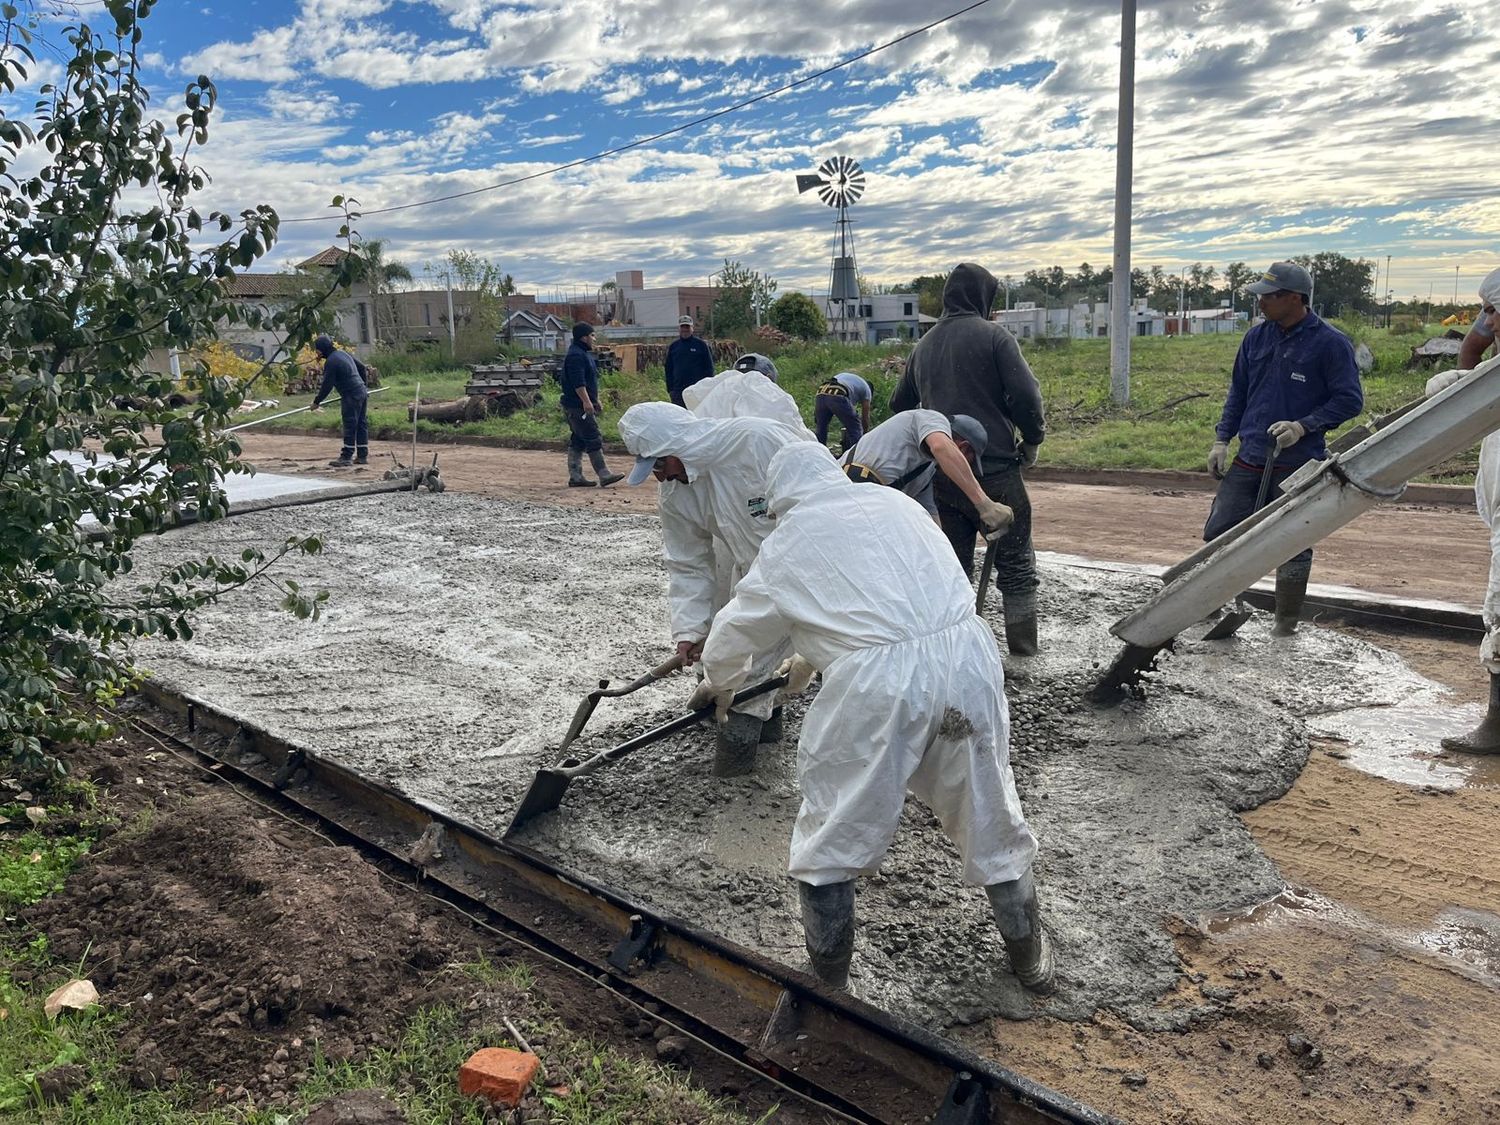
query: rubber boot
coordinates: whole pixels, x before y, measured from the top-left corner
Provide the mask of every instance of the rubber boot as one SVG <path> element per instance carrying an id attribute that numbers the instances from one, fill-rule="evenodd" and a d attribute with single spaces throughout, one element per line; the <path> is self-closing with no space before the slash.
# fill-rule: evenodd
<path id="1" fill-rule="evenodd" d="M 1275 586 L 1275 620 L 1271 635 L 1281 637 L 1296 633 L 1310 574 L 1284 575 L 1278 571 Z"/>
<path id="2" fill-rule="evenodd" d="M 1007 646 L 1010 653 L 1019 656 L 1035 656 L 1039 650 L 1037 612 L 1035 591 L 1023 594 L 1003 594 L 1002 598 Z"/>
<path id="3" fill-rule="evenodd" d="M 1051 942 L 1041 924 L 1033 875 L 1029 872 L 1015 880 L 986 886 L 985 891 L 1012 965 L 1012 970 L 1022 985 L 1030 991 L 1043 995 L 1050 994 L 1054 987 L 1054 957 Z"/>
<path id="4" fill-rule="evenodd" d="M 779 746 L 783 737 L 783 711 L 782 707 L 776 707 L 762 725 L 758 741 L 761 746 Z"/>
<path id="5" fill-rule="evenodd" d="M 350 447 L 342 447 L 341 452 L 339 457 L 328 462 L 329 467 L 337 468 L 350 467 L 353 463 L 354 450 Z"/>
<path id="6" fill-rule="evenodd" d="M 356 465 L 366 465 L 369 461 L 369 450 L 368 446 L 358 446 L 356 452 L 354 463 Z"/>
<path id="7" fill-rule="evenodd" d="M 568 470 L 569 476 L 568 487 L 592 487 L 595 483 L 584 476 L 582 465 L 582 451 L 570 449 L 568 453 Z"/>
<path id="8" fill-rule="evenodd" d="M 730 711 L 726 722 L 718 724 L 713 769 L 714 776 L 721 777 L 741 776 L 750 773 L 754 767 L 757 747 L 763 724 L 756 716 Z"/>
<path id="9" fill-rule="evenodd" d="M 599 478 L 598 484 L 602 489 L 625 478 L 623 474 L 610 472 L 601 450 L 590 451 L 589 457 L 596 474 Z"/>
<path id="10" fill-rule="evenodd" d="M 1484 717 L 1476 729 L 1465 734 L 1443 738 L 1440 743 L 1443 749 L 1456 752 L 1474 754 L 1500 754 L 1500 676 L 1492 673 L 1490 677 L 1490 691 L 1488 708 Z"/>
<path id="11" fill-rule="evenodd" d="M 833 988 L 842 989 L 847 987 L 854 942 L 854 920 L 855 882 L 849 881 L 816 886 L 799 881 L 799 894 L 806 949 L 814 972 L 822 982 Z"/>

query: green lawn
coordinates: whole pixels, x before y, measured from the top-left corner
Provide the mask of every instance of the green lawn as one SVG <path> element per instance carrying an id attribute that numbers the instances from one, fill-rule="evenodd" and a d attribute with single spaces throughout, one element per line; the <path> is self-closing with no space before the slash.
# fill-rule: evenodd
<path id="1" fill-rule="evenodd" d="M 1042 464 L 1056 467 L 1202 470 L 1225 394 L 1239 334 L 1182 338 L 1140 338 L 1134 341 L 1130 405 L 1118 408 L 1109 400 L 1108 343 L 1104 340 L 1074 340 L 1052 346 L 1029 342 L 1025 352 L 1041 384 L 1048 417 L 1048 439 L 1042 451 Z M 876 391 L 875 420 L 886 417 L 885 403 L 897 379 L 882 364 L 905 349 L 823 344 L 790 346 L 775 355 L 783 387 L 797 399 L 810 425 L 816 384 L 839 370 L 853 370 L 870 380 Z M 1383 330 L 1355 329 L 1358 339 L 1370 345 L 1377 362 L 1365 381 L 1366 412 L 1382 414 L 1419 395 L 1431 371 L 1405 369 L 1411 348 L 1423 340 L 1420 334 L 1393 335 Z M 460 397 L 468 374 L 460 369 L 388 376 L 388 389 L 371 400 L 371 435 L 410 434 L 407 410 L 420 378 L 423 400 L 445 400 Z M 419 421 L 419 432 L 562 441 L 568 436 L 558 404 L 559 388 L 550 380 L 539 404 L 512 416 L 453 426 Z M 607 440 L 618 440 L 617 418 L 630 404 L 666 398 L 660 367 L 635 375 L 605 375 L 600 382 L 605 412 L 600 424 Z M 276 424 L 337 432 L 339 418 L 336 404 L 320 414 L 299 414 Z M 1429 479 L 1462 480 L 1473 474 L 1476 450 L 1440 467 Z M 310 395 L 284 397 L 278 406 L 246 417 L 253 418 L 309 403 Z"/>

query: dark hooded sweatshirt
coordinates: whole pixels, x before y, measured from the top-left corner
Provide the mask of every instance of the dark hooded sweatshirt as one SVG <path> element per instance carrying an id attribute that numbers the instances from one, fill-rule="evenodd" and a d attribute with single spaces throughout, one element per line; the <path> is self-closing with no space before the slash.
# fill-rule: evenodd
<path id="1" fill-rule="evenodd" d="M 1039 386 L 1011 332 L 988 319 L 998 288 L 998 280 L 980 266 L 964 262 L 951 271 L 944 288 L 944 314 L 919 342 L 911 354 L 903 377 L 889 400 L 892 413 L 920 407 L 950 415 L 961 413 L 975 417 L 987 430 L 988 442 L 982 458 L 982 472 L 988 474 L 1015 467 L 1019 459 L 1015 436 L 1017 429 L 1025 443 L 1040 444 L 1044 438 L 1044 416 Z"/>

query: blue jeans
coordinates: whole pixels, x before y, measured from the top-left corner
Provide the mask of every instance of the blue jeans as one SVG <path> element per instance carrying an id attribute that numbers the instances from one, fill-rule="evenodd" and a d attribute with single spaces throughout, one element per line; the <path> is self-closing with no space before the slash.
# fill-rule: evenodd
<path id="1" fill-rule="evenodd" d="M 1264 467 L 1252 467 L 1236 459 L 1230 466 L 1218 489 L 1203 532 L 1204 542 L 1211 541 L 1254 513 Z M 1303 577 L 1310 573 L 1313 551 L 1309 548 L 1277 567 L 1277 574 L 1284 577 Z M 1267 497 L 1268 504 L 1279 495 L 1278 487 L 1300 464 L 1274 468 L 1271 490 Z"/>
<path id="2" fill-rule="evenodd" d="M 357 448 L 367 452 L 369 441 L 367 411 L 367 396 L 362 396 L 357 399 L 346 396 L 340 398 L 342 429 L 342 456 L 351 457 Z"/>
<path id="3" fill-rule="evenodd" d="M 864 435 L 863 427 L 850 399 L 845 396 L 818 394 L 815 399 L 814 417 L 815 435 L 818 442 L 827 446 L 830 422 L 837 417 L 843 429 L 842 447 L 846 451 L 852 449 Z"/>

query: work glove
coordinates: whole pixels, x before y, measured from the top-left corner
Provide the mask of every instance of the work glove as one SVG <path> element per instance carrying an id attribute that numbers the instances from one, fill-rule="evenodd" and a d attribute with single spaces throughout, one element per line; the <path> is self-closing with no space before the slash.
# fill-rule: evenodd
<path id="1" fill-rule="evenodd" d="M 696 711 L 711 705 L 714 707 L 714 716 L 717 722 L 722 723 L 726 721 L 734 693 L 733 689 L 725 689 L 717 687 L 706 678 L 701 680 L 689 698 L 688 703 L 689 710 Z"/>
<path id="2" fill-rule="evenodd" d="M 1300 422 L 1292 421 L 1279 421 L 1272 424 L 1268 430 L 1269 435 L 1275 440 L 1278 451 L 1292 446 L 1306 434 L 1307 430 Z"/>
<path id="3" fill-rule="evenodd" d="M 1216 441 L 1213 445 L 1208 456 L 1207 463 L 1208 470 L 1214 479 L 1223 479 L 1226 473 L 1229 462 L 1228 443 L 1221 441 Z"/>
<path id="4" fill-rule="evenodd" d="M 1480 661 L 1487 671 L 1493 674 L 1500 674 L 1500 650 L 1500 625 L 1491 628 L 1486 634 L 1480 645 Z"/>
<path id="5" fill-rule="evenodd" d="M 1019 446 L 1020 462 L 1020 468 L 1027 469 L 1034 467 L 1037 462 L 1039 451 L 1038 445 L 1022 441 Z"/>
<path id="6" fill-rule="evenodd" d="M 1014 521 L 1014 511 L 1006 505 L 992 501 L 986 501 L 977 508 L 986 541 L 999 538 L 1010 528 Z"/>
<path id="7" fill-rule="evenodd" d="M 777 677 L 786 677 L 787 683 L 782 690 L 783 695 L 796 695 L 805 691 L 818 671 L 813 665 L 799 655 L 794 655 L 780 665 L 776 672 Z"/>
<path id="8" fill-rule="evenodd" d="M 1424 390 L 1424 397 L 1429 398 L 1433 397 L 1471 372 L 1468 370 L 1455 369 L 1450 371 L 1440 373 L 1432 377 L 1426 384 Z"/>

